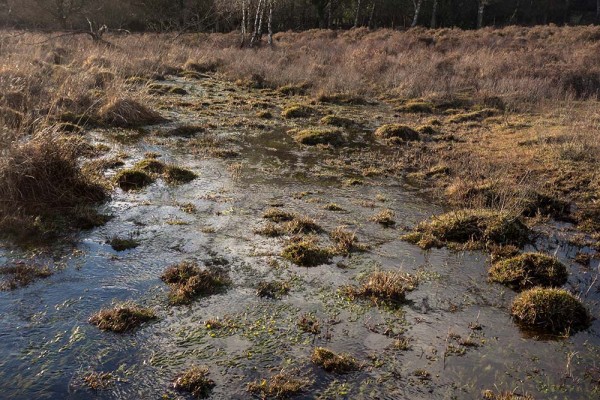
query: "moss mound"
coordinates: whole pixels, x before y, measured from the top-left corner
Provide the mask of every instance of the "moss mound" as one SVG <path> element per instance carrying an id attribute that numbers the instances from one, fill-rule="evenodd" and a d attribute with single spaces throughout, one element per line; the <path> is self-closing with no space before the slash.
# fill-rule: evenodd
<path id="1" fill-rule="evenodd" d="M 306 118 L 311 116 L 315 114 L 316 110 L 312 107 L 305 105 L 294 105 L 284 109 L 281 114 L 283 118 L 289 119 L 298 118 Z"/>
<path id="2" fill-rule="evenodd" d="M 153 183 L 154 182 L 154 178 L 146 172 L 136 169 L 126 169 L 118 172 L 114 179 L 117 184 L 122 190 L 126 191 L 139 190 Z"/>
<path id="3" fill-rule="evenodd" d="M 566 266 L 553 257 L 538 253 L 526 253 L 517 256 L 496 262 L 489 271 L 491 280 L 508 286 L 516 290 L 521 290 L 539 286 L 549 287 L 560 286 L 566 283 L 568 275 Z"/>
<path id="4" fill-rule="evenodd" d="M 155 313 L 150 309 L 140 307 L 134 304 L 124 303 L 110 309 L 104 309 L 93 315 L 89 320 L 91 324 L 95 325 L 102 330 L 106 330 L 119 333 L 127 332 L 136 328 L 145 322 L 155 319 L 156 317 Z"/>
<path id="5" fill-rule="evenodd" d="M 590 323 L 590 316 L 587 310 L 577 298 L 567 291 L 562 289 L 534 288 L 523 292 L 516 297 L 512 304 L 511 310 L 511 314 L 517 322 L 525 327 L 544 332 L 556 334 L 571 333 L 586 329 Z"/>
<path id="6" fill-rule="evenodd" d="M 337 354 L 330 350 L 322 347 L 318 347 L 314 349 L 311 359 L 312 362 L 322 367 L 328 372 L 345 373 L 359 370 L 360 366 L 356 359 L 347 354 Z"/>
<path id="7" fill-rule="evenodd" d="M 385 139 L 395 139 L 405 141 L 415 141 L 420 139 L 420 136 L 418 132 L 407 126 L 399 124 L 387 124 L 378 128 L 375 132 L 375 136 Z"/>
<path id="8" fill-rule="evenodd" d="M 170 286 L 170 299 L 173 304 L 190 304 L 196 297 L 206 296 L 217 293 L 230 284 L 229 277 L 222 271 L 217 269 L 201 270 L 196 264 L 189 262 L 184 262 L 167 268 L 161 277 L 162 280 Z"/>
<path id="9" fill-rule="evenodd" d="M 164 173 L 166 166 L 165 164 L 158 160 L 153 158 L 147 158 L 135 164 L 134 169 L 143 171 L 147 173 L 160 174 Z"/>
<path id="10" fill-rule="evenodd" d="M 165 122 L 166 120 L 161 115 L 138 102 L 131 99 L 115 99 L 100 109 L 99 114 L 100 120 L 107 125 L 117 127 L 137 127 Z"/>
<path id="11" fill-rule="evenodd" d="M 173 388 L 178 391 L 187 392 L 196 398 L 205 398 L 210 396 L 212 390 L 215 386 L 215 382 L 209 378 L 209 371 L 207 367 L 201 367 L 195 366 L 180 374 L 173 383 Z"/>
<path id="12" fill-rule="evenodd" d="M 507 213 L 484 209 L 468 209 L 451 212 L 434 217 L 429 220 L 419 224 L 410 234 L 402 236 L 404 240 L 424 248 L 450 246 L 458 244 L 470 244 L 474 249 L 486 244 L 497 244 L 501 245 L 512 244 L 520 247 L 528 242 L 529 228 L 518 218 Z"/>
<path id="13" fill-rule="evenodd" d="M 183 184 L 188 183 L 194 180 L 198 177 L 195 173 L 189 170 L 180 167 L 174 166 L 168 166 L 164 174 L 164 179 L 167 183 L 174 184 Z"/>
<path id="14" fill-rule="evenodd" d="M 312 146 L 317 145 L 332 145 L 334 146 L 343 144 L 344 140 L 343 134 L 340 130 L 319 128 L 315 129 L 306 129 L 301 131 L 294 135 L 295 140 L 304 145 Z"/>
<path id="15" fill-rule="evenodd" d="M 421 101 L 410 101 L 405 104 L 401 106 L 396 109 L 397 112 L 408 113 L 419 113 L 430 114 L 434 112 L 434 107 L 432 103 Z"/>
<path id="16" fill-rule="evenodd" d="M 321 248 L 316 244 L 314 240 L 308 239 L 301 239 L 300 241 L 293 242 L 284 248 L 282 252 L 282 257 L 300 266 L 313 267 L 327 263 L 330 261 L 331 253 L 328 249 Z"/>
<path id="17" fill-rule="evenodd" d="M 320 124 L 325 125 L 348 128 L 357 125 L 355 121 L 349 118 L 342 117 L 334 115 L 327 115 L 320 119 Z"/>

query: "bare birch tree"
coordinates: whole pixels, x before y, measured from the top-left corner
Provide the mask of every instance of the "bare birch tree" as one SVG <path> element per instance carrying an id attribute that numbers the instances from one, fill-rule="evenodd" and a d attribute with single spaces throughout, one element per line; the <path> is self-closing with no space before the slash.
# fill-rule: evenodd
<path id="1" fill-rule="evenodd" d="M 414 15 L 413 20 L 411 24 L 411 27 L 416 27 L 418 23 L 418 20 L 420 13 L 423 0 L 413 0 L 414 10 Z"/>

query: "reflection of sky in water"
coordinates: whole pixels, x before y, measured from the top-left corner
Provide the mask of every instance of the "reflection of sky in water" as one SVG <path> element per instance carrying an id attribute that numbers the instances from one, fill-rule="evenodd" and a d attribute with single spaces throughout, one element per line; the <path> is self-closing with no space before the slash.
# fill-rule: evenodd
<path id="1" fill-rule="evenodd" d="M 283 366 L 299 367 L 315 381 L 304 397 L 315 398 L 314 393 L 339 393 L 349 390 L 351 398 L 478 398 L 483 388 L 524 391 L 553 390 L 565 380 L 567 354 L 575 352 L 571 373 L 579 379 L 598 356 L 598 320 L 589 330 L 564 341 L 538 341 L 526 338 L 510 320 L 507 309 L 515 293 L 498 285 L 487 284 L 488 259 L 480 252 L 457 254 L 441 249 L 425 253 L 399 239 L 401 229 L 384 229 L 368 219 L 382 208 L 394 209 L 399 227 L 410 226 L 442 210 L 431 206 L 392 179 L 383 178 L 375 185 L 344 187 L 327 151 L 300 151 L 282 130 L 256 132 L 238 144 L 244 169 L 235 180 L 227 169 L 227 162 L 188 155 L 184 144 L 179 150 L 168 150 L 157 143 L 122 148 L 135 154 L 131 164 L 146 151 L 164 152 L 163 160 L 191 168 L 201 175 L 193 183 L 172 189 L 160 181 L 138 194 L 116 194 L 106 210 L 116 216 L 105 227 L 83 234 L 74 254 L 70 248 L 55 257 L 67 265 L 52 277 L 23 289 L 0 293 L 0 382 L 6 398 L 89 398 L 90 392 L 78 387 L 82 373 L 90 370 L 111 371 L 123 381 L 106 391 L 93 394 L 99 398 L 156 398 L 167 392 L 172 377 L 194 363 L 210 365 L 212 378 L 216 381 L 215 398 L 247 398 L 246 382 L 270 375 Z M 280 249 L 281 240 L 263 238 L 252 233 L 262 222 L 260 216 L 272 201 L 285 203 L 285 208 L 314 217 L 327 231 L 344 224 L 357 232 L 358 239 L 373 246 L 369 252 L 343 260 L 350 268 L 344 270 L 331 265 L 309 269 L 268 263 Z M 225 258 L 234 286 L 225 293 L 195 301 L 191 306 L 169 307 L 165 287 L 158 279 L 166 266 L 189 258 L 205 264 L 216 258 Z M 378 266 L 384 269 L 400 268 L 423 276 L 421 286 L 408 295 L 409 303 L 396 313 L 362 304 L 348 304 L 339 297 L 336 289 Z M 86 322 L 91 314 L 114 300 L 131 300 L 155 308 L 160 320 L 131 334 L 119 335 L 100 332 Z M 309 354 L 315 344 L 350 353 L 368 364 L 362 371 L 345 378 L 323 373 L 310 364 Z M 262 279 L 291 279 L 292 293 L 280 301 L 258 299 L 254 286 Z M 313 312 L 322 322 L 323 338 L 299 333 L 295 323 L 302 312 Z M 136 237 L 142 244 L 137 249 L 116 254 L 105 241 L 114 235 Z M 573 264 L 570 286 L 584 292 L 593 283 L 594 269 L 585 270 Z M 203 323 L 206 319 L 227 316 L 236 323 L 231 332 L 207 332 Z M 591 383 L 587 379 L 577 382 L 578 393 L 558 394 L 556 398 L 588 398 Z M 410 351 L 393 350 L 390 331 L 411 338 Z M 462 354 L 446 354 L 466 338 L 479 345 Z M 598 315 L 598 291 L 592 288 L 584 301 Z M 0 248 L 0 262 L 19 258 L 18 252 Z M 196 205 L 197 213 L 187 214 L 178 206 L 187 202 Z M 419 380 L 413 373 L 420 369 L 429 371 L 432 380 Z M 324 211 L 323 204 L 336 203 L 346 212 Z M 557 243 L 545 243 L 541 249 L 553 253 Z M 559 245 L 557 255 L 563 259 L 569 248 Z M 187 225 L 169 225 L 170 220 L 184 221 Z M 383 203 L 376 199 L 379 194 L 388 199 Z M 477 322 L 482 330 L 468 328 Z M 374 202 L 375 208 L 365 206 L 365 202 Z M 311 192 L 302 198 L 294 193 Z"/>

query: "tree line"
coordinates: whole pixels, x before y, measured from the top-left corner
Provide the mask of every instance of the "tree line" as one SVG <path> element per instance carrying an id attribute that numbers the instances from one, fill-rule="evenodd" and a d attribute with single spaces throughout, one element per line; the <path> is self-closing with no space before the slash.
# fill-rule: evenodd
<path id="1" fill-rule="evenodd" d="M 385 28 L 405 28 L 417 26 L 436 27 L 456 27 L 471 29 L 489 26 L 549 24 L 549 23 L 574 25 L 600 22 L 600 0 L 99 0 L 0 0 L 0 26 L 4 27 L 36 29 L 86 29 L 90 26 L 106 26 L 113 29 L 125 29 L 131 31 L 178 31 L 225 32 L 240 30 L 251 38 L 270 27 L 272 31 L 303 30 L 318 28 L 337 29 L 348 29 L 354 27 Z"/>

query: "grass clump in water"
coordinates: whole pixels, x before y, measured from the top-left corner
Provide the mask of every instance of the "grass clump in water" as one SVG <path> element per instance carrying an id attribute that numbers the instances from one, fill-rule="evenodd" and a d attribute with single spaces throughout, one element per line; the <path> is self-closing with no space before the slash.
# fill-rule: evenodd
<path id="1" fill-rule="evenodd" d="M 375 132 L 375 136 L 385 139 L 392 139 L 404 141 L 415 141 L 420 139 L 419 133 L 413 129 L 407 126 L 399 124 L 387 124 L 378 128 Z"/>
<path id="2" fill-rule="evenodd" d="M 283 235 L 284 235 L 285 231 L 283 228 L 269 221 L 266 225 L 261 228 L 255 230 L 254 233 L 264 236 L 269 237 L 279 237 Z"/>
<path id="3" fill-rule="evenodd" d="M 323 207 L 325 210 L 338 212 L 341 211 L 345 211 L 345 209 L 335 203 L 329 203 Z"/>
<path id="4" fill-rule="evenodd" d="M 142 170 L 136 169 L 126 169 L 118 172 L 114 179 L 116 183 L 122 190 L 126 191 L 139 190 L 153 183 L 154 179 L 151 175 L 146 172 Z"/>
<path id="5" fill-rule="evenodd" d="M 395 214 L 392 210 L 386 209 L 374 215 L 370 218 L 371 221 L 376 222 L 386 227 L 390 227 L 394 226 L 396 222 L 394 221 Z"/>
<path id="6" fill-rule="evenodd" d="M 107 125 L 115 127 L 121 127 L 125 128 L 137 127 L 165 122 L 167 120 L 158 113 L 148 108 L 135 100 L 129 99 L 117 99 L 113 100 L 100 109 L 99 114 L 100 120 Z"/>
<path id="7" fill-rule="evenodd" d="M 358 287 L 354 286 L 346 287 L 344 290 L 347 295 L 353 299 L 359 298 L 372 300 L 376 304 L 384 303 L 395 304 L 399 304 L 404 302 L 406 293 L 415 289 L 418 284 L 418 279 L 412 275 L 395 271 L 375 271 L 363 279 L 361 283 Z"/>
<path id="8" fill-rule="evenodd" d="M 52 270 L 48 267 L 34 264 L 28 264 L 21 261 L 10 266 L 0 267 L 0 274 L 3 278 L 0 282 L 0 291 L 4 291 L 13 290 L 18 288 L 27 286 L 37 280 L 47 278 L 53 274 Z"/>
<path id="9" fill-rule="evenodd" d="M 313 352 L 311 359 L 313 363 L 320 366 L 328 372 L 343 373 L 347 373 L 359 370 L 360 366 L 357 360 L 348 354 L 337 354 L 326 348 L 320 347 L 316 347 Z"/>
<path id="10" fill-rule="evenodd" d="M 195 173 L 187 169 L 175 166 L 168 166 L 165 172 L 163 177 L 166 182 L 170 184 L 183 184 L 188 183 L 194 180 L 198 177 Z"/>
<path id="11" fill-rule="evenodd" d="M 355 232 L 349 231 L 343 225 L 334 229 L 330 234 L 331 239 L 335 242 L 334 253 L 342 255 L 347 255 L 354 252 L 364 252 L 369 248 L 365 245 L 358 243 Z"/>
<path id="12" fill-rule="evenodd" d="M 540 288 L 538 287 L 522 292 L 514 299 L 511 309 L 511 314 L 516 321 L 521 325 L 531 329 L 554 334 L 567 334 L 586 329 L 590 323 L 590 315 L 580 300 L 567 291 L 562 289 L 550 288 Z"/>
<path id="13" fill-rule="evenodd" d="M 529 228 L 523 224 L 520 219 L 507 213 L 484 209 L 469 209 L 465 210 L 455 211 L 434 217 L 427 221 L 420 223 L 412 232 L 401 238 L 424 249 L 433 247 L 454 246 L 458 244 L 469 244 L 474 249 L 488 244 L 505 245 L 509 244 L 521 246 L 527 243 L 529 234 Z"/>
<path id="14" fill-rule="evenodd" d="M 212 390 L 215 386 L 215 382 L 209 378 L 209 372 L 208 367 L 202 366 L 194 366 L 178 376 L 173 383 L 173 388 L 178 391 L 187 392 L 196 398 L 206 398 L 210 396 Z"/>
<path id="15" fill-rule="evenodd" d="M 114 376 L 110 373 L 106 372 L 94 372 L 96 371 L 87 373 L 83 377 L 83 381 L 87 387 L 93 390 L 102 390 L 107 388 L 112 385 L 114 380 Z"/>
<path id="16" fill-rule="evenodd" d="M 290 212 L 285 211 L 277 208 L 270 208 L 263 214 L 263 218 L 277 223 L 291 221 L 297 216 Z"/>
<path id="17" fill-rule="evenodd" d="M 298 234 L 319 233 L 323 231 L 320 225 L 313 219 L 309 217 L 303 216 L 295 216 L 292 220 L 285 223 L 284 228 L 285 231 L 291 234 Z"/>
<path id="18" fill-rule="evenodd" d="M 264 281 L 260 282 L 257 288 L 257 296 L 264 298 L 278 299 L 283 296 L 288 294 L 290 290 L 290 286 L 288 282 L 276 281 L 272 281 L 268 282 Z"/>
<path id="19" fill-rule="evenodd" d="M 503 392 L 495 393 L 491 390 L 484 390 L 482 393 L 483 400 L 534 400 L 534 396 L 527 394 L 518 394 L 514 392 Z"/>
<path id="20" fill-rule="evenodd" d="M 116 251 L 119 252 L 129 250 L 137 247 L 140 245 L 139 241 L 132 238 L 121 238 L 114 236 L 109 242 L 110 246 Z"/>
<path id="21" fill-rule="evenodd" d="M 223 271 L 216 269 L 202 270 L 194 263 L 186 262 L 181 263 L 167 268 L 161 277 L 162 280 L 170 286 L 170 299 L 172 303 L 177 305 L 190 303 L 196 298 L 202 296 L 206 296 L 217 293 L 230 284 L 229 278 Z"/>
<path id="22" fill-rule="evenodd" d="M 291 371 L 289 372 L 283 371 L 274 375 L 268 379 L 263 379 L 259 381 L 252 382 L 248 384 L 247 389 L 250 393 L 260 396 L 263 399 L 282 399 L 287 398 L 300 393 L 311 383 L 306 379 L 297 378 L 298 372 L 296 371 Z"/>
<path id="23" fill-rule="evenodd" d="M 334 146 L 343 144 L 344 140 L 342 131 L 336 129 L 314 128 L 302 130 L 294 135 L 295 140 L 304 145 L 310 146 L 321 145 L 330 145 Z"/>
<path id="24" fill-rule="evenodd" d="M 130 331 L 138 327 L 144 323 L 156 319 L 156 316 L 153 310 L 147 308 L 143 308 L 137 305 L 130 303 L 124 303 L 118 305 L 113 308 L 101 310 L 90 318 L 89 322 L 102 330 L 122 333 Z"/>
<path id="25" fill-rule="evenodd" d="M 300 238 L 295 240 L 294 240 L 283 249 L 281 256 L 299 266 L 312 267 L 324 264 L 329 262 L 331 257 L 331 253 L 329 249 L 322 248 L 317 245 L 315 240 L 311 238 Z"/>
<path id="26" fill-rule="evenodd" d="M 334 115 L 327 115 L 320 119 L 320 124 L 324 125 L 328 125 L 338 127 L 348 128 L 353 126 L 356 124 L 354 120 L 347 118 Z"/>
<path id="27" fill-rule="evenodd" d="M 300 118 L 306 118 L 311 116 L 315 114 L 316 110 L 312 107 L 305 105 L 293 105 L 284 109 L 281 114 L 283 118 L 289 119 Z"/>
<path id="28" fill-rule="evenodd" d="M 560 286 L 566 283 L 568 276 L 567 267 L 554 257 L 538 253 L 526 253 L 517 256 L 499 261 L 493 264 L 489 272 L 492 281 L 504 284 L 516 290 L 521 290 L 531 288 L 536 286 L 553 287 Z"/>
<path id="29" fill-rule="evenodd" d="M 310 333 L 314 335 L 318 335 L 321 331 L 320 324 L 318 320 L 314 315 L 305 313 L 301 315 L 298 321 L 297 325 L 302 331 L 306 333 Z"/>

